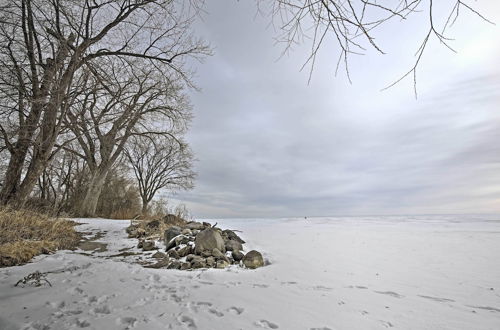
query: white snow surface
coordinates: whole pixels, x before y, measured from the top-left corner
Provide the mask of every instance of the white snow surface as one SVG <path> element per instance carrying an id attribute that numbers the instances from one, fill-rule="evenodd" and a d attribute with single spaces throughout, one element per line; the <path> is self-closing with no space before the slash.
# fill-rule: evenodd
<path id="1" fill-rule="evenodd" d="M 106 231 L 106 235 L 97 241 L 108 243 L 109 251 L 88 256 L 74 251 L 60 251 L 52 255 L 39 256 L 27 265 L 0 269 L 0 329 L 179 329 L 316 329 L 320 330 L 347 329 L 500 329 L 500 216 L 421 216 L 417 217 L 337 217 L 329 218 L 209 220 L 224 229 L 241 230 L 240 236 L 247 241 L 246 250 L 255 249 L 261 251 L 270 264 L 262 268 L 250 270 L 234 266 L 224 270 L 213 269 L 189 271 L 144 268 L 129 258 L 105 258 L 123 248 L 135 247 L 137 240 L 126 238 L 125 228 L 130 224 L 129 220 L 75 219 L 86 224 L 76 227 L 82 231 Z M 30 287 L 13 287 L 17 281 L 35 270 L 55 272 L 46 275 L 52 286 Z"/>

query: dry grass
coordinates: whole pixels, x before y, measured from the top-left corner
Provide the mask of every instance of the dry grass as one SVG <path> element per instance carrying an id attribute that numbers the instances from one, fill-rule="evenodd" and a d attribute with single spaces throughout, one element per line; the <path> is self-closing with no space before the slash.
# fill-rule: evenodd
<path id="1" fill-rule="evenodd" d="M 177 215 L 169 214 L 169 215 L 159 218 L 152 216 L 145 216 L 135 220 L 131 222 L 127 232 L 133 228 L 137 234 L 132 237 L 145 238 L 162 238 L 164 231 L 172 226 L 183 226 L 188 222 Z"/>
<path id="2" fill-rule="evenodd" d="M 71 221 L 62 219 L 53 219 L 46 215 L 26 210 L 14 210 L 6 208 L 0 208 L 0 267 L 17 265 L 25 263 L 35 256 L 44 253 L 50 253 L 58 249 L 69 249 L 75 247 L 80 240 L 80 236 L 74 229 L 75 223 Z"/>

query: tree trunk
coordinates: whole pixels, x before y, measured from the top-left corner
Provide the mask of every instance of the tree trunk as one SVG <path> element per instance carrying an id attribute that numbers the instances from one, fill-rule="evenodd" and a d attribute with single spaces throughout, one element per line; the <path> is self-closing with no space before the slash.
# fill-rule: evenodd
<path id="1" fill-rule="evenodd" d="M 143 198 L 142 201 L 142 215 L 146 215 L 148 212 L 148 207 L 149 201 Z"/>
<path id="2" fill-rule="evenodd" d="M 0 192 L 0 203 L 3 205 L 9 203 L 12 198 L 16 193 L 19 187 L 20 180 L 25 159 L 26 154 L 15 151 L 11 156 L 5 176 L 2 188 Z"/>
<path id="3" fill-rule="evenodd" d="M 92 178 L 88 184 L 84 199 L 81 203 L 79 209 L 79 215 L 85 217 L 92 217 L 96 215 L 96 211 L 99 198 L 101 194 L 109 169 L 101 170 L 98 169 L 93 175 Z"/>

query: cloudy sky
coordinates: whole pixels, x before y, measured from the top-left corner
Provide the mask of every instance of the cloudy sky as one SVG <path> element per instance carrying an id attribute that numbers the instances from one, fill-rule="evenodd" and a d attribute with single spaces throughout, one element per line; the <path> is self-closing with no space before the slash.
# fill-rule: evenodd
<path id="1" fill-rule="evenodd" d="M 350 57 L 351 85 L 343 72 L 334 77 L 338 49 L 333 39 L 327 40 L 315 65 L 312 80 L 308 85 L 308 71 L 299 71 L 310 50 L 306 45 L 298 45 L 288 54 L 280 58 L 284 46 L 275 43 L 276 32 L 265 15 L 256 15 L 255 1 L 207 1 L 205 12 L 195 25 L 196 32 L 214 47 L 214 55 L 196 67 L 199 92 L 191 92 L 195 116 L 188 138 L 198 160 L 195 166 L 199 176 L 194 190 L 176 195 L 174 201 L 182 200 L 196 217 L 266 217 L 388 214 L 468 213 L 500 213 L 500 67 L 500 26 L 491 25 L 464 11 L 448 35 L 457 39 L 450 43 L 459 53 L 453 53 L 432 39 L 418 70 L 418 100 L 413 93 L 412 79 L 407 79 L 389 90 L 380 91 L 411 68 L 415 59 L 413 55 L 426 32 L 426 13 L 416 14 L 408 22 L 393 21 L 375 32 L 376 40 L 387 54 L 383 56 L 369 49 L 364 56 Z M 500 24 L 500 4 L 495 0 L 481 0 L 473 3 L 485 16 Z"/>

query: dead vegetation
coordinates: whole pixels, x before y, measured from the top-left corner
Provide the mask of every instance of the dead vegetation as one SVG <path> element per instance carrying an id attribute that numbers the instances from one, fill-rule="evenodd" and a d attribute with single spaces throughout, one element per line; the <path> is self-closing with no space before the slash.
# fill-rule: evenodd
<path id="1" fill-rule="evenodd" d="M 59 249 L 70 249 L 75 247 L 80 240 L 80 235 L 74 230 L 75 222 L 63 219 L 54 219 L 46 215 L 31 211 L 25 210 L 14 210 L 7 208 L 0 208 L 0 267 L 19 265 L 27 262 L 37 255 L 51 253 Z"/>
<path id="2" fill-rule="evenodd" d="M 183 226 L 189 222 L 179 215 L 169 214 L 161 218 L 152 219 L 150 218 L 142 220 L 135 220 L 131 221 L 131 224 L 126 230 L 129 236 L 141 239 L 144 238 L 155 238 L 153 239 L 161 238 L 166 229 L 170 228 L 172 226 Z"/>

